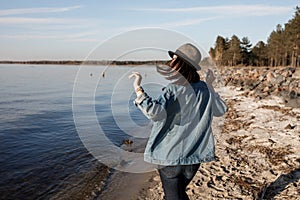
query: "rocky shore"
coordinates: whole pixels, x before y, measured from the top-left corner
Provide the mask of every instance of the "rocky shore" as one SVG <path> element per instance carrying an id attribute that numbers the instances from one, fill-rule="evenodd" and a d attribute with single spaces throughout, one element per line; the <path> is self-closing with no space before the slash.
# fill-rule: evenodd
<path id="1" fill-rule="evenodd" d="M 220 76 L 224 78 L 223 82 L 225 86 L 234 86 L 238 89 L 242 91 L 246 91 L 245 95 L 254 97 L 260 99 L 265 98 L 272 95 L 283 97 L 287 103 L 290 99 L 298 99 L 300 96 L 300 69 L 290 67 L 282 68 L 257 68 L 246 67 L 242 68 L 222 68 Z"/>
<path id="2" fill-rule="evenodd" d="M 293 200 L 300 199 L 300 107 L 299 98 L 300 94 L 299 69 L 290 68 L 272 69 L 262 68 L 258 69 L 244 68 L 231 68 L 221 70 L 225 87 L 218 88 L 218 92 L 225 99 L 229 109 L 224 117 L 214 119 L 213 128 L 216 141 L 216 152 L 217 158 L 214 162 L 202 164 L 195 177 L 188 187 L 188 194 L 191 200 L 210 199 L 286 199 Z M 143 188 L 136 199 L 143 200 L 156 200 L 163 199 L 163 191 L 158 175 L 156 171 L 148 181 L 149 185 Z M 288 105 L 293 100 L 293 106 Z"/>

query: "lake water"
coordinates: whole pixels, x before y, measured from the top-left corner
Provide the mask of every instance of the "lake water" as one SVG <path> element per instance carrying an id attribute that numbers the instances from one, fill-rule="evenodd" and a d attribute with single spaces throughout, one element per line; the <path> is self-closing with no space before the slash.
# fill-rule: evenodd
<path id="1" fill-rule="evenodd" d="M 128 80 L 127 75 L 133 70 L 139 70 L 149 82 L 146 86 L 147 92 L 155 96 L 157 89 L 161 87 L 161 80 L 155 81 L 157 77 L 154 67 L 147 66 L 138 68 L 121 66 L 114 66 L 107 68 L 103 66 L 72 66 L 36 65 L 0 65 L 0 81 L 1 85 L 0 110 L 0 199 L 87 199 L 101 189 L 110 171 L 107 167 L 93 157 L 83 144 L 77 131 L 91 128 L 90 123 L 80 123 L 80 127 L 75 127 L 72 96 L 76 96 L 76 113 L 88 122 L 91 114 L 88 107 L 94 107 L 100 125 L 109 140 L 117 147 L 121 146 L 123 140 L 131 136 L 127 131 L 137 128 L 131 123 L 126 123 L 128 119 L 138 126 L 148 125 L 148 120 L 135 107 L 132 102 L 134 98 L 132 84 L 132 80 Z M 80 81 L 82 89 L 74 91 L 74 86 L 75 80 Z M 143 138 L 147 138 L 147 133 L 141 133 Z M 94 96 L 89 93 L 94 89 Z M 81 72 L 77 75 L 79 68 Z"/>

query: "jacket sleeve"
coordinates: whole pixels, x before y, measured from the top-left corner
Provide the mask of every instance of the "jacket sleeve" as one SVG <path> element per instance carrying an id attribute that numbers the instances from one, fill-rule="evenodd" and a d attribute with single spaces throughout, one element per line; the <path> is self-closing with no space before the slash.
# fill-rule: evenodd
<path id="1" fill-rule="evenodd" d="M 212 102 L 213 116 L 219 117 L 223 115 L 227 112 L 227 108 L 226 104 L 221 98 L 218 93 L 213 92 L 212 95 Z"/>
<path id="2" fill-rule="evenodd" d="M 147 93 L 143 93 L 137 97 L 134 101 L 134 103 L 143 113 L 147 118 L 153 120 L 153 121 L 157 121 L 161 120 L 166 119 L 167 115 L 166 110 L 167 106 L 172 102 L 173 96 L 167 89 L 165 89 L 163 94 L 159 96 L 159 98 L 158 99 L 154 99 L 148 96 Z"/>

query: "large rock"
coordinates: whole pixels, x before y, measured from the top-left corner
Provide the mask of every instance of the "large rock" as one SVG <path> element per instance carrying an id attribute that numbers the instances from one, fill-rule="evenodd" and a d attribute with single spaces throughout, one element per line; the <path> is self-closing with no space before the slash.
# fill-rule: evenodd
<path id="1" fill-rule="evenodd" d="M 300 80 L 298 79 L 292 79 L 289 85 L 289 90 L 288 88 L 289 93 L 289 97 L 292 98 L 298 98 L 300 95 Z"/>

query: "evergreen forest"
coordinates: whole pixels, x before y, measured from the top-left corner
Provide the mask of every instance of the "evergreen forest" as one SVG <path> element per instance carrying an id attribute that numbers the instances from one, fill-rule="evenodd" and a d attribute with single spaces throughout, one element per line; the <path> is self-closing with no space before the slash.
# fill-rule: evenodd
<path id="1" fill-rule="evenodd" d="M 293 18 L 283 25 L 278 24 L 268 37 L 267 42 L 260 41 L 253 46 L 248 38 L 249 37 L 238 38 L 238 36 L 234 35 L 230 38 L 225 38 L 219 35 L 216 39 L 215 46 L 211 48 L 209 52 L 211 57 L 215 62 L 219 66 L 263 66 L 274 67 L 283 66 L 300 67 L 300 49 L 299 51 L 300 43 L 300 7 L 296 6 L 295 11 Z"/>

